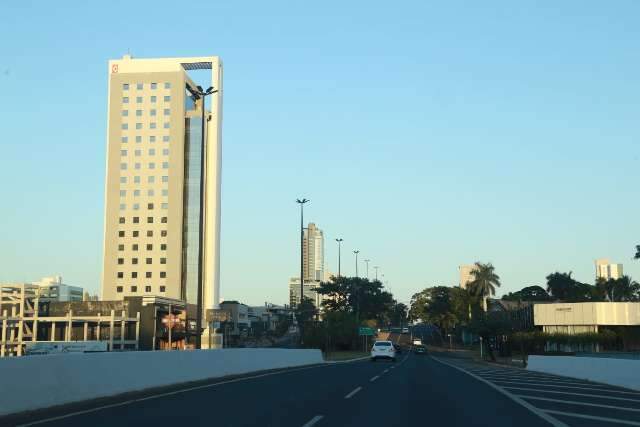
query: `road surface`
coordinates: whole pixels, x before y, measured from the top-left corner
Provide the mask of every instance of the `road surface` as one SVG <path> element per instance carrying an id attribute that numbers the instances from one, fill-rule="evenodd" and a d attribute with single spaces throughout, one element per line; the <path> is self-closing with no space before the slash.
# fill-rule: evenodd
<path id="1" fill-rule="evenodd" d="M 396 363 L 361 361 L 299 368 L 220 381 L 184 390 L 177 390 L 127 401 L 110 402 L 110 406 L 100 408 L 90 407 L 74 413 L 53 412 L 39 415 L 36 420 L 19 420 L 22 425 L 57 426 L 217 426 L 290 426 L 294 427 L 329 426 L 509 426 L 581 426 L 618 425 L 619 420 L 640 427 L 640 393 L 561 377 L 538 374 L 517 369 L 475 364 L 468 361 L 437 355 L 424 356 L 402 353 Z"/>

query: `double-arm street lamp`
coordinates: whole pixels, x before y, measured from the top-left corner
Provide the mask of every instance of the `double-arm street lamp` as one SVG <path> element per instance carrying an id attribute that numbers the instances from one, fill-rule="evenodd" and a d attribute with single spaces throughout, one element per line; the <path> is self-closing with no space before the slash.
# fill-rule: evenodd
<path id="1" fill-rule="evenodd" d="M 300 206 L 300 242 L 301 246 L 300 257 L 300 299 L 299 306 L 301 310 L 302 304 L 304 296 L 304 259 L 303 255 L 304 251 L 304 221 L 303 216 L 304 208 L 304 204 L 308 203 L 310 200 L 305 198 L 301 199 L 297 199 L 296 201 Z M 300 336 L 300 342 L 302 345 L 303 339 L 303 323 L 301 318 L 299 322 Z"/>
<path id="2" fill-rule="evenodd" d="M 198 263 L 197 302 L 196 327 L 196 349 L 201 349 L 201 345 L 203 304 L 203 275 L 204 253 L 203 249 L 204 243 L 204 199 L 205 175 L 204 171 L 205 167 L 206 142 L 205 131 L 205 101 L 206 97 L 219 91 L 210 86 L 205 92 L 201 86 L 197 86 L 197 90 L 192 93 L 196 99 L 202 99 L 201 112 L 202 121 L 201 132 L 200 163 L 200 175 L 199 200 L 200 204 L 199 209 L 199 231 Z"/>

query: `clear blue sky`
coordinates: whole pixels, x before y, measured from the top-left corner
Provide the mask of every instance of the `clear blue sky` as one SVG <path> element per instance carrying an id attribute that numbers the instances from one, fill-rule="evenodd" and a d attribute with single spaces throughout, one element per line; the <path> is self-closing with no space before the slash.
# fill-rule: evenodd
<path id="1" fill-rule="evenodd" d="M 492 2 L 210 2 L 20 2 L 4 2 L 0 11 L 0 281 L 35 280 L 44 275 L 61 273 L 67 282 L 98 292 L 101 271 L 106 120 L 107 61 L 129 52 L 137 57 L 220 55 L 225 65 L 222 258 L 222 297 L 256 304 L 287 301 L 287 279 L 298 271 L 298 197 L 311 198 L 306 217 L 325 230 L 327 267 L 335 272 L 337 260 L 336 237 L 344 238 L 343 270 L 352 274 L 354 247 L 382 269 L 392 291 L 402 302 L 427 285 L 457 283 L 457 265 L 477 261 L 493 262 L 504 283 L 500 293 L 543 282 L 548 272 L 572 270 L 579 280 L 593 281 L 593 259 L 603 256 L 624 264 L 625 271 L 640 280 L 640 263 L 632 261 L 634 245 L 640 243 L 640 119 L 640 3 L 634 1 Z"/>

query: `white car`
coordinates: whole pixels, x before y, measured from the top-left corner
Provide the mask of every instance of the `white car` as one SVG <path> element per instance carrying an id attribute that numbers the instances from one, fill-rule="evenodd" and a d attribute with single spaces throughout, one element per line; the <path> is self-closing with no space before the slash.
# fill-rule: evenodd
<path id="1" fill-rule="evenodd" d="M 371 350 L 371 360 L 375 361 L 380 358 L 390 359 L 395 362 L 396 358 L 396 352 L 392 342 L 390 341 L 376 341 L 373 346 Z"/>

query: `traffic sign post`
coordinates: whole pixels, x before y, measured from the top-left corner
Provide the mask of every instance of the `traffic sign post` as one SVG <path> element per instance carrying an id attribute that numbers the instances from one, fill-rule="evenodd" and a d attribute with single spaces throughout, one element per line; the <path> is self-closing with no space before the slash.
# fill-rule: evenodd
<path id="1" fill-rule="evenodd" d="M 361 336 L 373 336 L 375 333 L 374 329 L 369 327 L 359 327 L 358 332 L 360 337 Z"/>

